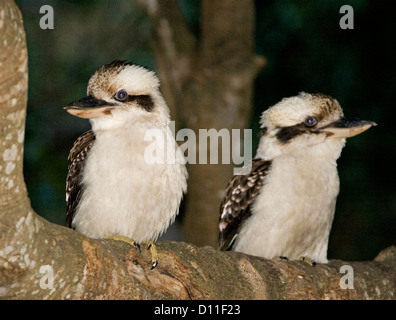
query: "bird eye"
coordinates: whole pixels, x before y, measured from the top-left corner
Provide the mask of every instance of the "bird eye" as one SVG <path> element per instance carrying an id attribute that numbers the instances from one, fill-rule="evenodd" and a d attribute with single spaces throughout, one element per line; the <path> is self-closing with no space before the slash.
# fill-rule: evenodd
<path id="1" fill-rule="evenodd" d="M 128 97 L 128 93 L 124 90 L 122 89 L 115 93 L 114 98 L 119 101 L 125 101 Z"/>
<path id="2" fill-rule="evenodd" d="M 315 117 L 309 116 L 304 120 L 304 124 L 309 127 L 312 127 L 316 125 L 317 123 L 317 119 Z"/>

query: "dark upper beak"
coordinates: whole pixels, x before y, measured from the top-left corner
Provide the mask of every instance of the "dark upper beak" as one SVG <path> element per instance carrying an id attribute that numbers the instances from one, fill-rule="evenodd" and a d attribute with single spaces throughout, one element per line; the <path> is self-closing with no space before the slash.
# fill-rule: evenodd
<path id="1" fill-rule="evenodd" d="M 376 123 L 371 121 L 361 120 L 356 119 L 350 120 L 343 118 L 338 120 L 318 129 L 319 132 L 324 132 L 329 138 L 336 139 L 346 138 L 355 136 L 367 130 L 371 127 L 377 125 Z"/>
<path id="2" fill-rule="evenodd" d="M 88 119 L 91 118 L 97 118 L 111 113 L 111 109 L 113 109 L 115 105 L 104 100 L 100 100 L 90 95 L 88 96 L 68 104 L 64 109 L 73 115 L 79 117 Z"/>

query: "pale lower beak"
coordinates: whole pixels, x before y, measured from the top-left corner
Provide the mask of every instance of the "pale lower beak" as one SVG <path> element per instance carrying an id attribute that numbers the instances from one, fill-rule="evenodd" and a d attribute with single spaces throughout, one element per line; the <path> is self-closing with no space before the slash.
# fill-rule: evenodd
<path id="1" fill-rule="evenodd" d="M 76 101 L 71 103 L 67 105 L 64 109 L 71 114 L 78 117 L 86 119 L 90 119 L 102 117 L 111 114 L 111 110 L 117 105 L 108 102 L 104 100 L 99 100 L 92 96 L 88 96 Z"/>
<path id="2" fill-rule="evenodd" d="M 375 122 L 362 120 L 348 120 L 343 118 L 339 120 L 331 123 L 323 127 L 318 129 L 318 131 L 326 133 L 327 137 L 334 139 L 339 139 L 351 137 L 355 136 L 367 130 L 371 127 L 377 125 Z"/>

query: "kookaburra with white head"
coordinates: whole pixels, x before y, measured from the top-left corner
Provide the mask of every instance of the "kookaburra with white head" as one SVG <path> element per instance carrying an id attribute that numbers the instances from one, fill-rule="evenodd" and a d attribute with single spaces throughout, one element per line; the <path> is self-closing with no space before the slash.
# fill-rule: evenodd
<path id="1" fill-rule="evenodd" d="M 298 96 L 286 98 L 263 112 L 261 119 L 261 136 L 256 156 L 252 161 L 250 173 L 236 176 L 229 182 L 220 210 L 219 234 L 219 247 L 224 250 L 232 250 L 266 258 L 285 257 L 291 259 L 308 258 L 317 263 L 327 263 L 327 253 L 329 234 L 331 229 L 339 187 L 339 180 L 336 163 L 347 138 L 363 132 L 375 124 L 369 121 L 351 120 L 344 118 L 343 111 L 336 99 L 322 94 L 310 94 L 302 92 Z"/>
<path id="2" fill-rule="evenodd" d="M 68 172 L 66 186 L 67 215 L 66 225 L 92 238 L 120 237 L 121 240 L 127 238 L 136 243 L 153 242 L 163 233 L 174 220 L 178 212 L 181 199 L 187 188 L 187 174 L 182 153 L 178 148 L 168 124 L 170 120 L 169 110 L 159 88 L 159 81 L 155 73 L 144 68 L 122 61 L 116 60 L 99 69 L 89 80 L 86 97 L 69 104 L 65 109 L 74 116 L 90 119 L 92 128 L 77 139 L 70 152 L 68 160 Z M 174 161 L 158 161 L 154 163 L 148 159 L 145 150 L 153 142 L 145 138 L 146 132 L 151 129 L 160 130 L 165 138 L 163 145 L 157 144 L 158 148 L 171 148 L 175 157 Z M 156 266 L 156 257 L 153 257 L 153 266 Z M 163 153 L 168 155 L 168 149 Z"/>

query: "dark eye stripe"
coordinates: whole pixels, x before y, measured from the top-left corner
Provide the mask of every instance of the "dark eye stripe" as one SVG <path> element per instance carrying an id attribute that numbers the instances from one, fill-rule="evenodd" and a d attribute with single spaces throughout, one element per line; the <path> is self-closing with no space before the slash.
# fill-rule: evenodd
<path id="1" fill-rule="evenodd" d="M 130 102 L 134 102 L 136 103 L 147 111 L 149 112 L 153 109 L 154 105 L 154 103 L 151 96 L 149 95 L 137 95 L 133 96 L 128 96 L 128 98 L 126 101 Z"/>
<path id="2" fill-rule="evenodd" d="M 149 95 L 130 95 L 123 89 L 122 89 L 118 91 L 113 96 L 115 100 L 125 103 L 131 102 L 135 102 L 136 103 L 144 109 L 149 112 L 153 109 L 154 105 L 154 103 L 151 96 Z"/>
<path id="3" fill-rule="evenodd" d="M 298 136 L 299 135 L 306 133 L 310 133 L 314 134 L 317 133 L 314 128 L 320 120 L 320 116 L 308 116 L 304 121 L 304 122 L 294 125 L 295 126 L 283 127 L 279 128 L 278 132 L 276 133 L 276 137 L 280 143 L 285 144 L 289 142 L 292 139 Z"/>
<path id="4" fill-rule="evenodd" d="M 297 125 L 288 127 L 283 127 L 279 129 L 279 130 L 276 134 L 276 138 L 283 144 L 287 143 L 288 142 L 295 137 L 306 132 L 307 132 L 306 127 L 300 124 Z"/>

